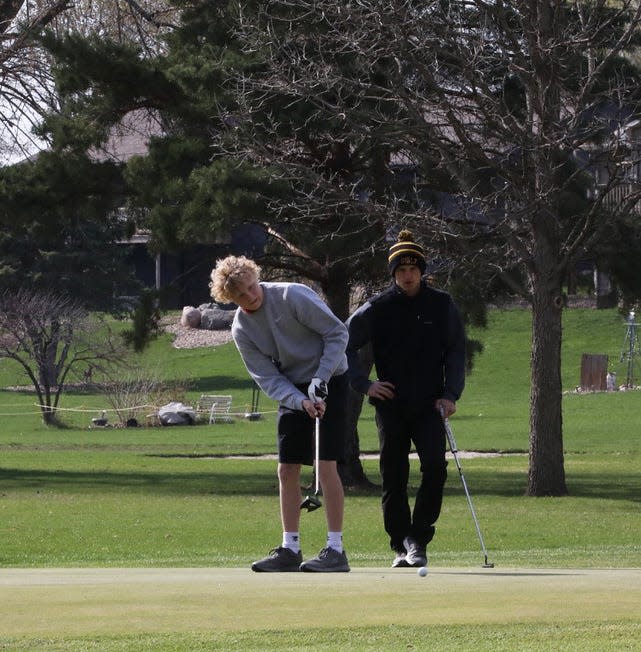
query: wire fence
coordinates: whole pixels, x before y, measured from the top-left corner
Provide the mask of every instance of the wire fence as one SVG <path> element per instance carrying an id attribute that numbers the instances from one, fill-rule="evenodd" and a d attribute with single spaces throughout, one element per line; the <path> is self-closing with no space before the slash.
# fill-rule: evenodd
<path id="1" fill-rule="evenodd" d="M 61 407 L 51 407 L 50 411 L 60 416 L 60 420 L 70 427 L 82 428 L 111 427 L 125 427 L 127 419 L 123 417 L 122 412 L 129 414 L 139 414 L 136 425 L 149 427 L 161 425 L 158 419 L 158 412 L 164 405 L 146 404 L 128 406 L 119 414 L 113 407 L 103 404 L 96 406 Z M 0 404 L 0 417 L 26 417 L 42 415 L 42 409 L 48 407 L 35 402 L 32 407 L 23 409 L 16 409 L 15 404 Z M 252 410 L 248 405 L 244 411 L 229 411 L 225 415 L 237 419 L 257 420 L 271 414 L 276 414 L 278 410 Z M 208 424 L 208 414 L 197 412 L 197 423 Z"/>

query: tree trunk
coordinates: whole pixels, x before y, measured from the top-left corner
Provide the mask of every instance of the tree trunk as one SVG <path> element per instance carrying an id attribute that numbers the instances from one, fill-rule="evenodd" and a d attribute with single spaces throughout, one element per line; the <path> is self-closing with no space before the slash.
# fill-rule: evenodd
<path id="1" fill-rule="evenodd" d="M 345 456 L 345 463 L 338 464 L 338 470 L 344 487 L 363 489 L 369 489 L 377 487 L 366 477 L 360 458 L 360 447 L 358 431 L 358 422 L 362 408 L 364 397 L 363 395 L 350 389 L 347 399 L 347 431 L 348 435 Z M 371 370 L 373 362 L 371 347 L 366 346 L 359 353 L 363 367 Z"/>
<path id="2" fill-rule="evenodd" d="M 56 411 L 50 406 L 46 406 L 41 408 L 42 417 L 44 425 L 53 425 L 57 423 Z"/>
<path id="3" fill-rule="evenodd" d="M 53 425 L 57 422 L 56 411 L 52 404 L 52 389 L 50 385 L 46 384 L 47 385 L 41 385 L 42 389 L 41 394 L 41 403 L 40 407 L 44 425 Z"/>
<path id="4" fill-rule="evenodd" d="M 562 496 L 568 494 L 565 479 L 562 428 L 561 344 L 563 299 L 560 290 L 560 284 L 539 282 L 545 287 L 533 287 L 532 312 L 531 397 L 530 406 L 530 435 L 529 468 L 527 496 Z M 549 290 L 556 285 L 556 291 Z"/>
<path id="5" fill-rule="evenodd" d="M 357 425 L 362 407 L 363 396 L 350 389 L 347 398 L 347 424 L 346 447 L 344 454 L 344 462 L 337 467 L 344 487 L 359 488 L 370 488 L 374 486 L 366 476 L 360 458 L 360 445 Z M 346 283 L 344 273 L 331 274 L 323 289 L 327 302 L 334 313 L 342 320 L 346 320 L 349 314 L 350 285 Z M 362 359 L 368 370 L 372 368 L 373 360 L 370 353 L 362 351 L 361 356 L 370 356 Z"/>
<path id="6" fill-rule="evenodd" d="M 322 285 L 323 292 L 327 303 L 334 313 L 340 320 L 345 321 L 349 316 L 349 311 L 351 291 L 350 283 L 346 282 L 344 273 L 330 273 L 329 277 Z"/>

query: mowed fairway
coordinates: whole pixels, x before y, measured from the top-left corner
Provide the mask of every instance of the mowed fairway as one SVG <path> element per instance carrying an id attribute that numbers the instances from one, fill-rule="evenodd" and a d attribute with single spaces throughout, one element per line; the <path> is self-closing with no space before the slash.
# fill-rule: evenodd
<path id="1" fill-rule="evenodd" d="M 143 633 L 216 632 L 238 632 L 250 630 L 334 629 L 388 625 L 474 625 L 522 623 L 568 625 L 584 622 L 611 623 L 623 621 L 639 622 L 641 618 L 641 569 L 602 569 L 432 568 L 426 578 L 420 578 L 414 569 L 354 568 L 350 574 L 255 574 L 247 569 L 192 568 L 176 569 L 0 569 L 0 636 L 5 640 L 20 637 L 59 638 Z"/>
<path id="2" fill-rule="evenodd" d="M 481 568 L 483 557 L 457 470 L 451 464 L 437 536 L 430 546 L 430 573 L 421 579 L 413 569 L 393 569 L 380 511 L 380 487 L 347 491 L 345 541 L 352 568 L 351 574 L 253 574 L 249 564 L 279 542 L 280 531 L 275 460 L 262 457 L 274 452 L 274 417 L 265 401 L 266 419 L 221 425 L 171 428 L 88 428 L 87 405 L 99 416 L 105 397 L 78 392 L 67 395 L 65 407 L 81 409 L 64 428 L 44 428 L 29 393 L 1 390 L 19 383 L 7 364 L 0 366 L 0 405 L 5 404 L 0 436 L 0 650 L 15 652 L 242 652 L 417 652 L 617 652 L 641 649 L 641 437 L 641 392 L 564 393 L 564 439 L 567 497 L 527 497 L 530 318 L 525 311 L 493 312 L 491 328 L 482 334 L 485 348 L 468 380 L 466 396 L 452 424 L 463 455 L 463 465 L 494 569 Z M 194 378 L 192 399 L 202 391 L 232 394 L 241 411 L 252 390 L 233 344 L 205 351 L 173 349 L 160 340 L 150 354 L 179 378 Z M 584 310 L 567 312 L 564 388 L 576 386 L 582 352 L 604 352 L 618 360 L 622 336 L 618 314 Z M 376 431 L 371 406 L 365 405 L 359 424 L 361 452 L 366 477 L 379 486 Z M 324 509 L 301 520 L 306 558 L 314 554 L 327 535 Z M 411 492 L 419 485 L 418 466 L 412 458 Z"/>

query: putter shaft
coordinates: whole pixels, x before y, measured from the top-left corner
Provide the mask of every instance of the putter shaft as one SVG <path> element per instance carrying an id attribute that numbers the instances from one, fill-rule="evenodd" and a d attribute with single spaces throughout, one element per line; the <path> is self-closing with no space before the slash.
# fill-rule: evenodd
<path id="1" fill-rule="evenodd" d="M 315 417 L 315 458 L 314 462 L 315 484 L 315 494 L 312 496 L 308 495 L 301 504 L 301 510 L 306 508 L 308 512 L 313 511 L 321 507 L 322 503 L 319 498 L 320 492 L 319 470 L 320 450 L 320 417 Z"/>
<path id="2" fill-rule="evenodd" d="M 316 416 L 315 421 L 315 460 L 314 464 L 315 476 L 315 494 L 318 496 L 320 492 L 319 475 L 320 447 L 320 418 Z"/>
<path id="3" fill-rule="evenodd" d="M 447 418 L 444 418 L 444 424 L 450 450 L 454 458 L 465 493 L 469 508 L 472 515 L 477 534 L 484 557 L 483 568 L 493 568 L 494 564 L 488 561 L 488 555 L 476 514 L 462 468 L 459 460 L 457 444 Z"/>

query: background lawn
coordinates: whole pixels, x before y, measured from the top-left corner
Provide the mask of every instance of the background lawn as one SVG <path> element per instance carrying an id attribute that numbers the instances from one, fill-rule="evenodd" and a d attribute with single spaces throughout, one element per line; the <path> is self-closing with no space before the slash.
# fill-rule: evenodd
<path id="1" fill-rule="evenodd" d="M 89 428 L 90 419 L 107 406 L 103 395 L 80 391 L 64 396 L 64 429 L 42 426 L 31 392 L 0 391 L 0 451 L 2 455 L 0 470 L 0 565 L 5 566 L 245 566 L 280 540 L 274 459 L 226 459 L 228 455 L 256 456 L 275 452 L 273 403 L 261 395 L 259 408 L 266 413 L 258 422 L 238 417 L 233 424 L 137 428 Z M 637 518 L 641 491 L 641 436 L 641 391 L 577 394 L 572 391 L 579 381 L 581 353 L 607 353 L 620 378 L 626 376 L 619 358 L 626 326 L 616 311 L 574 310 L 566 311 L 563 362 L 564 396 L 565 460 L 569 498 L 524 498 L 527 474 L 530 316 L 527 310 L 494 310 L 487 330 L 474 333 L 485 343 L 452 423 L 460 450 L 511 453 L 462 460 L 491 559 L 499 564 L 620 567 L 641 565 L 641 519 Z M 186 350 L 174 348 L 166 335 L 137 361 L 141 367 L 162 368 L 166 379 L 190 386 L 185 400 L 195 402 L 201 392 L 233 394 L 233 409 L 242 415 L 251 405 L 252 386 L 233 345 Z M 479 545 L 455 466 L 452 462 L 438 535 L 430 547 L 432 564 L 477 564 L 480 558 Z M 368 492 L 348 491 L 346 510 L 346 542 L 353 565 L 388 565 L 389 553 L 381 522 L 378 490 Z M 325 529 L 323 510 L 303 515 L 302 528 L 306 553 L 322 546 Z M 363 452 L 377 451 L 372 409 L 366 405 L 359 426 Z M 21 384 L 18 372 L 3 361 L 0 374 L 1 386 Z M 379 483 L 377 460 L 366 458 L 364 463 L 369 479 Z M 416 463 L 412 466 L 412 487 L 418 482 Z"/>
<path id="2" fill-rule="evenodd" d="M 254 423 L 239 417 L 233 425 L 189 427 L 157 428 L 89 430 L 91 419 L 106 410 L 111 422 L 115 420 L 105 396 L 88 390 L 65 393 L 60 408 L 67 429 L 48 429 L 42 425 L 33 393 L 0 390 L 0 444 L 3 450 L 8 446 L 109 446 L 172 453 L 251 454 L 274 453 L 275 447 L 273 422 L 276 405 L 261 393 L 259 407 L 265 418 Z M 530 374 L 529 369 L 531 322 L 529 310 L 491 310 L 488 329 L 470 331 L 470 335 L 483 341 L 484 351 L 477 358 L 452 424 L 460 449 L 484 451 L 528 452 Z M 641 450 L 641 391 L 590 393 L 575 393 L 580 377 L 581 354 L 586 353 L 606 354 L 619 382 L 625 382 L 627 364 L 620 361 L 625 335 L 625 321 L 615 310 L 572 309 L 564 312 L 564 343 L 562 353 L 562 379 L 564 391 L 564 441 L 567 452 L 620 452 Z M 195 405 L 201 393 L 232 394 L 232 410 L 241 416 L 251 408 L 252 384 L 233 344 L 198 349 L 176 349 L 171 346 L 172 336 L 166 335 L 155 342 L 144 355 L 135 357 L 133 364 L 162 379 L 188 388 L 171 398 Z M 374 452 L 378 448 L 372 408 L 366 402 L 359 425 L 362 452 Z M 0 388 L 25 385 L 25 375 L 7 360 L 0 360 Z M 636 364 L 637 382 L 641 383 L 641 364 Z"/>
<path id="3" fill-rule="evenodd" d="M 379 490 L 346 492 L 345 542 L 353 572 L 341 580 L 336 604 L 321 579 L 262 578 L 248 570 L 249 564 L 281 540 L 274 460 L 259 456 L 275 452 L 274 403 L 260 396 L 261 421 L 243 419 L 251 404 L 252 386 L 233 345 L 189 350 L 172 348 L 169 335 L 159 339 L 135 364 L 189 389 L 174 399 L 194 403 L 201 393 L 230 393 L 234 398 L 235 423 L 186 427 L 90 428 L 91 418 L 109 408 L 104 395 L 79 389 L 64 396 L 63 428 L 44 427 L 31 392 L 6 389 L 25 382 L 16 368 L 0 360 L 0 452 L 0 608 L 6 616 L 0 629 L 0 648 L 10 650 L 344 650 L 452 649 L 463 650 L 638 650 L 640 580 L 641 556 L 641 436 L 641 391 L 578 394 L 581 353 L 606 353 L 621 382 L 626 366 L 619 362 L 625 331 L 624 320 L 614 311 L 575 310 L 565 312 L 563 358 L 565 467 L 570 497 L 527 499 L 530 316 L 528 310 L 493 310 L 488 329 L 474 334 L 485 342 L 452 424 L 460 450 L 485 453 L 462 461 L 494 570 L 480 569 L 483 557 L 455 465 L 451 463 L 442 516 L 429 551 L 432 574 L 422 581 L 412 570 L 401 576 L 389 570 L 391 557 L 381 523 Z M 324 509 L 301 516 L 303 550 L 308 557 L 325 543 Z M 359 424 L 362 451 L 377 451 L 372 409 L 366 405 Z M 362 456 L 368 478 L 380 482 L 375 455 Z M 411 488 L 418 483 L 417 463 L 412 463 Z M 406 618 L 408 599 L 416 615 Z"/>

